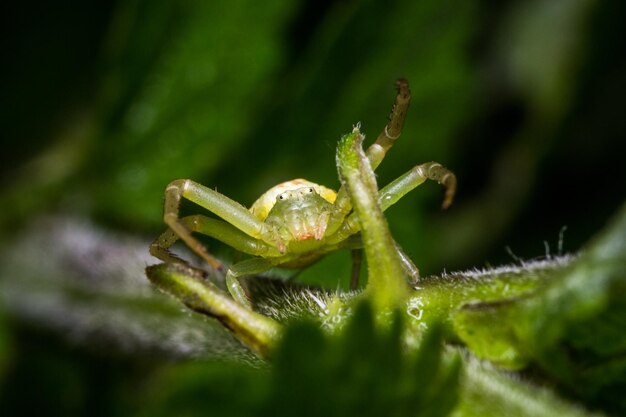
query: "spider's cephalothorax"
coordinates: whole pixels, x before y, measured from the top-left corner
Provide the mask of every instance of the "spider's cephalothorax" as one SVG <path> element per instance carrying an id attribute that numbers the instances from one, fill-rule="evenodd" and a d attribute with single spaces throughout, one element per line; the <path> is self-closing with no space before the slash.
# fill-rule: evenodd
<path id="1" fill-rule="evenodd" d="M 252 257 L 230 266 L 225 277 L 229 291 L 239 303 L 250 306 L 247 296 L 237 277 L 260 273 L 276 266 L 287 267 L 299 267 L 308 265 L 329 252 L 343 248 L 357 250 L 362 246 L 359 237 L 360 226 L 352 207 L 351 198 L 358 198 L 358 192 L 350 196 L 343 185 L 337 192 L 306 180 L 298 179 L 279 184 L 266 192 L 248 209 L 220 193 L 188 179 L 172 181 L 166 188 L 164 221 L 169 227 L 151 246 L 150 251 L 153 255 L 167 262 L 185 262 L 169 252 L 168 248 L 179 239 L 183 240 L 191 249 L 217 270 L 226 270 L 222 263 L 209 254 L 205 246 L 191 234 L 195 232 L 215 238 Z M 378 191 L 380 208 L 384 211 L 407 193 L 428 179 L 437 181 L 447 189 L 443 205 L 444 209 L 450 205 L 456 188 L 455 175 L 435 161 L 416 166 Z M 376 169 L 390 148 L 400 136 L 410 99 L 410 93 L 406 80 L 397 80 L 398 92 L 389 122 L 371 146 L 364 153 L 372 169 Z M 199 215 L 179 218 L 179 207 L 181 198 L 187 199 L 209 210 L 223 220 Z M 417 269 L 396 243 L 393 243 L 407 274 L 414 279 L 419 275 Z M 358 282 L 358 268 L 354 268 L 352 284 L 354 289 Z M 351 134 L 363 138 L 358 125 Z"/>
<path id="2" fill-rule="evenodd" d="M 281 253 L 306 253 L 316 249 L 323 245 L 323 241 L 330 216 L 336 196 L 335 192 L 327 188 L 303 179 L 297 179 L 280 184 L 272 188 L 257 200 L 249 210 L 263 221 L 265 226 L 262 233 L 263 240 L 274 243 Z"/>

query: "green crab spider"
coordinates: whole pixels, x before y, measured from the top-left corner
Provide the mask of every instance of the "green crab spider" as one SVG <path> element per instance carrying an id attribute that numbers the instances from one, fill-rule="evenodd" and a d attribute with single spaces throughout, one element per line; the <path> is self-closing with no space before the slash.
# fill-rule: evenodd
<path id="1" fill-rule="evenodd" d="M 165 188 L 164 221 L 169 228 L 150 245 L 150 254 L 166 262 L 187 263 L 168 250 L 179 238 L 194 252 L 215 269 L 226 272 L 226 285 L 233 298 L 244 307 L 252 308 L 239 277 L 261 273 L 275 267 L 300 268 L 312 264 L 328 253 L 343 248 L 351 249 L 353 254 L 352 288 L 356 288 L 359 273 L 361 240 L 359 236 L 360 226 L 352 207 L 350 196 L 343 185 L 336 191 L 304 179 L 297 179 L 278 184 L 263 194 L 249 209 L 235 201 L 211 189 L 189 179 L 180 179 L 172 182 Z M 383 211 L 426 180 L 434 180 L 446 187 L 442 208 L 447 209 L 452 202 L 456 189 L 456 179 L 454 174 L 437 162 L 428 162 L 414 167 L 379 191 L 379 202 Z M 380 164 L 387 152 L 400 136 L 410 101 L 410 92 L 407 80 L 399 79 L 396 83 L 397 93 L 388 123 L 372 145 L 364 152 L 373 170 Z M 199 233 L 216 239 L 252 257 L 227 268 L 209 253 L 204 245 L 194 237 L 192 233 Z M 179 207 L 182 197 L 208 210 L 223 220 L 200 215 L 179 217 Z M 396 251 L 406 274 L 413 280 L 419 277 L 418 269 L 394 241 Z"/>

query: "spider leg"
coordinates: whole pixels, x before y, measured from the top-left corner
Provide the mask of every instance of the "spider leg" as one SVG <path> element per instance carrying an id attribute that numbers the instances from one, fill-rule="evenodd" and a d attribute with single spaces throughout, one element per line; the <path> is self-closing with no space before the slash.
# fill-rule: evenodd
<path id="1" fill-rule="evenodd" d="M 408 278 L 409 283 L 413 285 L 418 282 L 420 277 L 419 270 L 407 254 L 403 250 L 397 242 L 393 239 L 394 246 L 400 260 L 403 269 Z M 360 270 L 362 262 L 362 247 L 354 247 L 356 245 L 350 245 L 353 246 L 351 251 L 352 261 L 352 269 L 351 273 L 350 290 L 357 290 L 360 277 Z M 353 234 L 350 238 L 356 237 Z M 343 246 L 347 248 L 351 246 Z"/>
<path id="2" fill-rule="evenodd" d="M 182 223 L 179 217 L 179 209 L 181 197 L 187 199 L 207 209 L 223 219 L 245 234 L 259 240 L 264 224 L 242 205 L 213 190 L 188 179 L 181 179 L 172 182 L 165 189 L 164 221 L 174 233 L 182 240 L 196 253 L 217 270 L 221 268 L 221 263 L 208 253 L 205 247 L 196 239 L 192 235 L 188 227 Z M 163 251 L 155 250 L 155 254 L 163 255 Z"/>
<path id="3" fill-rule="evenodd" d="M 228 245 L 241 252 L 257 256 L 280 256 L 280 251 L 261 240 L 250 237 L 232 225 L 223 221 L 211 218 L 201 215 L 192 215 L 180 219 L 179 221 L 189 232 L 197 232 L 216 239 Z M 187 263 L 167 250 L 179 239 L 179 235 L 169 228 L 150 245 L 150 253 L 154 256 L 166 262 L 172 262 Z M 225 268 L 221 267 L 219 269 L 225 272 Z"/>
<path id="4" fill-rule="evenodd" d="M 250 258 L 233 265 L 229 269 L 226 275 L 226 284 L 230 293 L 238 303 L 252 310 L 252 305 L 241 283 L 238 278 L 242 276 L 256 274 L 264 272 L 281 263 L 280 258 L 269 259 L 265 258 Z"/>
<path id="5" fill-rule="evenodd" d="M 382 211 L 384 211 L 412 190 L 429 179 L 436 181 L 443 185 L 446 190 L 443 205 L 444 209 L 449 207 L 452 202 L 456 189 L 456 176 L 437 162 L 429 162 L 415 167 L 387 185 L 379 191 L 379 203 Z M 338 244 L 361 230 L 356 213 L 350 213 L 344 220 L 336 232 L 327 238 L 327 244 Z M 419 270 L 394 239 L 394 247 L 404 271 L 408 275 L 410 283 L 415 283 L 419 278 Z M 358 274 L 355 282 L 354 261 L 353 257 L 353 268 L 351 285 L 353 289 L 358 285 Z"/>
<path id="6" fill-rule="evenodd" d="M 401 199 L 405 195 L 429 179 L 436 181 L 445 187 L 445 195 L 442 207 L 445 209 L 450 206 L 454 197 L 456 190 L 456 179 L 455 175 L 440 164 L 435 162 L 429 162 L 417 166 L 399 177 L 384 187 L 379 192 L 379 200 L 381 208 L 384 211 Z M 339 242 L 358 232 L 360 228 L 355 212 L 346 217 L 344 221 L 335 234 L 327 238 L 327 242 L 330 244 Z"/>
<path id="7" fill-rule="evenodd" d="M 170 251 L 169 249 L 179 238 L 175 232 L 168 228 L 156 239 L 151 244 L 149 250 L 151 255 L 167 263 L 176 263 L 189 266 L 189 263 Z M 219 264 L 217 270 L 223 270 L 223 265 L 216 258 L 214 264 Z"/>
<path id="8" fill-rule="evenodd" d="M 437 162 L 429 162 L 417 166 L 399 177 L 380 190 L 380 200 L 383 211 L 392 205 L 409 192 L 427 180 L 432 180 L 437 182 L 445 187 L 445 194 L 442 208 L 447 209 L 452 203 L 456 190 L 457 183 L 455 175 L 450 171 Z"/>
<path id="9" fill-rule="evenodd" d="M 244 306 L 251 307 L 244 290 L 238 279 L 239 276 L 263 272 L 269 269 L 278 262 L 285 259 L 278 250 L 259 239 L 252 238 L 229 223 L 201 215 L 193 215 L 179 219 L 179 223 L 190 232 L 197 232 L 217 239 L 241 252 L 258 256 L 269 256 L 271 259 L 259 258 L 253 258 L 238 263 L 230 267 L 227 272 L 221 262 L 215 259 L 219 265 L 215 268 L 226 273 L 226 285 L 233 298 Z M 151 254 L 167 262 L 175 262 L 187 264 L 167 249 L 179 239 L 179 235 L 169 228 L 151 244 L 150 250 Z M 204 252 L 213 258 L 206 250 L 202 245 Z"/>
<path id="10" fill-rule="evenodd" d="M 398 243 L 394 239 L 394 244 L 402 265 L 404 272 L 408 275 L 408 280 L 411 285 L 415 285 L 419 280 L 420 275 L 418 269 L 410 258 L 403 250 Z"/>
<path id="11" fill-rule="evenodd" d="M 398 79 L 396 82 L 397 93 L 391 113 L 389 117 L 389 121 L 377 138 L 375 142 L 364 152 L 369 161 L 372 171 L 376 169 L 383 159 L 387 152 L 399 137 L 400 137 L 410 102 L 410 93 L 408 81 L 404 79 Z M 334 203 L 327 228 L 329 234 L 336 232 L 352 208 L 350 198 L 343 184 L 338 190 L 336 199 Z"/>
<path id="12" fill-rule="evenodd" d="M 362 249 L 354 249 L 351 251 L 352 261 L 352 269 L 350 287 L 351 290 L 355 290 L 358 289 L 358 286 L 362 261 Z"/>
<path id="13" fill-rule="evenodd" d="M 404 79 L 398 79 L 396 82 L 397 93 L 393 107 L 390 115 L 388 124 L 384 128 L 375 141 L 365 152 L 368 159 L 373 170 L 377 168 L 390 148 L 401 135 L 404 123 L 410 102 L 410 93 L 408 81 Z"/>

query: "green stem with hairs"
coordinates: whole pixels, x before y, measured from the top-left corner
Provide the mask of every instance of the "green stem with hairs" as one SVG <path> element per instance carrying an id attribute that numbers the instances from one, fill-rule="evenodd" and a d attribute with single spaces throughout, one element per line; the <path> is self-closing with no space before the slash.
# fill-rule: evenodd
<path id="1" fill-rule="evenodd" d="M 368 266 L 368 282 L 364 292 L 365 296 L 371 300 L 376 310 L 381 311 L 394 309 L 401 306 L 407 299 L 409 291 L 399 257 L 396 251 L 389 229 L 378 200 L 378 189 L 372 167 L 362 148 L 364 136 L 356 126 L 352 132 L 341 139 L 338 145 L 336 159 L 339 175 L 351 199 L 352 205 L 358 219 Z"/>
<path id="2" fill-rule="evenodd" d="M 159 288 L 183 302 L 190 309 L 217 319 L 248 347 L 261 357 L 269 357 L 280 337 L 282 326 L 273 319 L 253 311 L 238 303 L 234 299 L 211 283 L 196 274 L 192 268 L 176 263 L 152 265 L 148 267 L 146 273 L 149 279 Z"/>

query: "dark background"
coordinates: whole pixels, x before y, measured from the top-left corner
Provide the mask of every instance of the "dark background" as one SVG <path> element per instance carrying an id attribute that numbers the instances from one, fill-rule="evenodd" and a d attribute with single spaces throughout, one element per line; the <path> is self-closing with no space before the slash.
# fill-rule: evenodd
<path id="1" fill-rule="evenodd" d="M 580 0 L 526 1 L 320 1 L 232 2 L 102 1 L 86 3 L 68 1 L 24 2 L 2 6 L 0 113 L 2 117 L 0 165 L 0 240 L 6 248 L 40 215 L 54 213 L 93 221 L 100 227 L 150 240 L 162 231 L 162 193 L 169 180 L 192 177 L 248 206 L 269 187 L 299 176 L 337 189 L 338 183 L 333 153 L 337 139 L 359 121 L 370 140 L 382 130 L 394 98 L 393 81 L 402 76 L 410 81 L 413 99 L 403 135 L 377 171 L 381 186 L 417 164 L 435 159 L 455 172 L 459 182 L 458 199 L 448 212 L 438 210 L 443 192 L 434 184 L 423 185 L 386 212 L 393 234 L 425 275 L 558 254 L 560 232 L 566 227 L 561 244 L 565 252 L 577 251 L 599 230 L 624 200 L 626 188 L 625 157 L 626 38 L 624 2 Z M 341 252 L 302 273 L 303 282 L 347 286 L 350 255 Z M 213 241 L 210 249 L 229 260 L 237 256 Z M 24 331 L 24 346 L 47 338 Z M 61 345 L 59 354 L 72 356 Z M 114 366 L 105 375 L 114 379 Z"/>
<path id="2" fill-rule="evenodd" d="M 555 253 L 560 229 L 567 225 L 563 245 L 568 252 L 578 250 L 624 199 L 624 171 L 621 166 L 625 125 L 622 103 L 625 91 L 623 9 L 621 2 L 566 1 L 549 3 L 499 2 L 496 7 L 485 2 L 444 3 L 314 2 L 276 5 L 266 9 L 243 3 L 232 7 L 218 1 L 211 5 L 101 1 L 87 5 L 67 2 L 20 4 L 3 13 L 2 76 L 3 151 L 1 157 L 3 229 L 8 236 L 43 210 L 82 213 L 122 230 L 152 235 L 159 232 L 162 189 L 172 178 L 192 178 L 217 189 L 247 205 L 273 184 L 299 176 L 337 188 L 333 144 L 359 120 L 371 138 L 383 127 L 393 98 L 393 79 L 403 75 L 412 83 L 413 101 L 403 138 L 378 171 L 383 185 L 417 163 L 436 159 L 456 172 L 460 182 L 457 202 L 447 214 L 437 211 L 441 192 L 429 183 L 389 211 L 388 217 L 396 237 L 426 273 L 511 261 L 506 246 L 522 259 L 545 255 L 544 240 Z"/>

